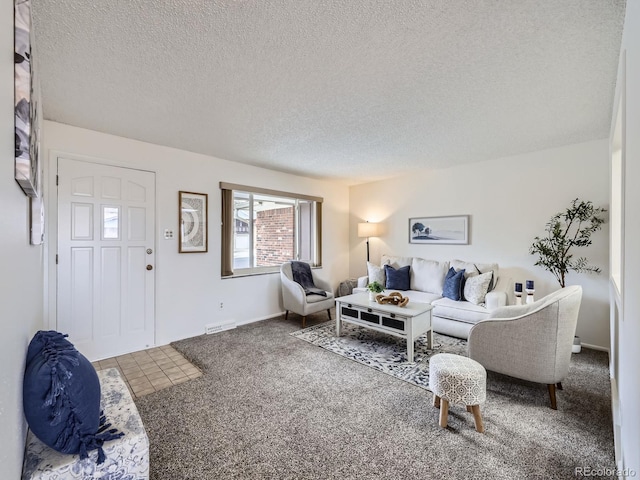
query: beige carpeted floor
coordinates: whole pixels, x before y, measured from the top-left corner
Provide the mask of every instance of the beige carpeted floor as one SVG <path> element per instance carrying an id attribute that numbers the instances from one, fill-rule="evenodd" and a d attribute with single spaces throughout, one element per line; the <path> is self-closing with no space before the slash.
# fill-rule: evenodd
<path id="1" fill-rule="evenodd" d="M 529 479 L 574 479 L 576 467 L 614 468 L 613 442 L 607 353 L 585 350 L 573 357 L 571 371 L 558 395 L 558 411 L 549 409 L 547 387 L 489 373 L 487 401 L 482 410 L 486 433 L 475 432 L 472 415 L 462 408 L 451 407 L 447 430 L 438 427 L 438 410 L 433 407 L 430 392 L 288 335 L 300 329 L 299 318 L 290 314 L 288 322 L 281 318 L 263 321 L 213 335 L 196 337 L 174 343 L 174 347 L 204 372 L 201 378 L 136 399 L 151 443 L 151 480 L 208 479 Z M 326 313 L 308 319 L 310 325 L 326 321 Z"/>

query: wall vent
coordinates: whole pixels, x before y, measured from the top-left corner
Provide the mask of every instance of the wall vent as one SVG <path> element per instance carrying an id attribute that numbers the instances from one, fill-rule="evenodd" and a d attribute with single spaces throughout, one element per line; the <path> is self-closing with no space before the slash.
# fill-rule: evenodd
<path id="1" fill-rule="evenodd" d="M 236 328 L 236 323 L 233 321 L 221 324 L 210 324 L 205 326 L 205 333 L 208 334 L 212 334 L 227 330 L 233 329 Z"/>

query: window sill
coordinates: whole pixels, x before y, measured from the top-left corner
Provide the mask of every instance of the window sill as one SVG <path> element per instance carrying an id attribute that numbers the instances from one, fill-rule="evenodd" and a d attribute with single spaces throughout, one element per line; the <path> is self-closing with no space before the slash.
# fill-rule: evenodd
<path id="1" fill-rule="evenodd" d="M 280 266 L 276 266 L 274 267 L 266 267 L 262 270 L 254 269 L 255 270 L 240 271 L 232 275 L 226 276 L 221 276 L 221 279 L 225 280 L 226 279 L 240 278 L 254 276 L 276 274 L 280 274 Z M 318 266 L 311 266 L 311 270 L 322 269 L 322 265 Z"/>

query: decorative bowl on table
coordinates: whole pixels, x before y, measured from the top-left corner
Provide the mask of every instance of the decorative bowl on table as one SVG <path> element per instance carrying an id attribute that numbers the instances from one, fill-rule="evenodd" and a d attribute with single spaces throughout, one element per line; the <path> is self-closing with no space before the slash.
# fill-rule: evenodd
<path id="1" fill-rule="evenodd" d="M 396 306 L 401 307 L 405 307 L 409 301 L 409 297 L 403 297 L 400 292 L 395 291 L 386 295 L 382 294 L 378 294 L 375 298 L 376 302 L 380 304 L 387 304 Z"/>

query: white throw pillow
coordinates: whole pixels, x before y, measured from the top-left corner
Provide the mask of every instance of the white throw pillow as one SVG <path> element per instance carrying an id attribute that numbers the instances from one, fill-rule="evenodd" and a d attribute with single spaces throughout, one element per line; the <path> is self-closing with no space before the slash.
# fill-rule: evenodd
<path id="1" fill-rule="evenodd" d="M 469 262 L 458 260 L 451 260 L 451 266 L 457 271 L 461 269 L 465 269 L 465 278 L 476 276 L 478 273 L 484 273 L 493 272 L 493 281 L 490 283 L 488 291 L 492 291 L 497 281 L 499 274 L 499 267 L 497 263 L 487 264 Z"/>
<path id="2" fill-rule="evenodd" d="M 397 269 L 412 264 L 412 257 L 408 257 L 392 256 L 385 254 L 381 255 L 381 265 L 383 266 L 387 264 Z"/>
<path id="3" fill-rule="evenodd" d="M 385 273 L 384 266 L 378 266 L 370 262 L 367 262 L 368 280 L 369 283 L 376 281 L 380 283 L 384 287 L 386 284 L 386 277 Z"/>
<path id="4" fill-rule="evenodd" d="M 411 264 L 410 276 L 411 284 L 410 282 L 411 289 L 441 295 L 443 291 L 445 279 L 449 266 L 449 262 L 441 262 L 423 259 L 414 257 Z"/>
<path id="5" fill-rule="evenodd" d="M 489 289 L 489 285 L 493 277 L 493 272 L 488 272 L 482 274 L 471 276 L 466 279 L 464 286 L 464 298 L 471 303 L 478 305 L 484 303 L 486 295 Z"/>

